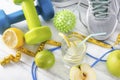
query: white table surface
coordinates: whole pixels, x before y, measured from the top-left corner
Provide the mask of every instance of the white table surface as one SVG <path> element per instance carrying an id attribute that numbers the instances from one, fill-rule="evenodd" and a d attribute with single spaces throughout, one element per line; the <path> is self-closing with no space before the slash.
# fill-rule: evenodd
<path id="1" fill-rule="evenodd" d="M 28 56 L 24 54 L 22 54 L 22 58 L 20 62 L 18 63 L 12 63 L 8 65 L 4 66 L 6 67 L 0 66 L 0 80 L 32 80 L 31 73 L 31 65 L 34 59 L 34 58 Z M 69 80 L 69 69 L 66 68 L 63 63 L 62 59 L 61 50 L 57 50 L 53 52 L 55 56 L 56 60 L 55 64 L 51 69 L 47 70 L 38 69 L 37 74 L 37 76 L 38 80 Z M 94 66 L 94 68 L 96 72 L 97 76 L 97 80 L 120 80 L 120 79 L 113 76 L 108 72 L 106 67 L 106 63 L 102 62 L 100 62 Z M 2 9 L 8 14 L 18 10 L 22 8 L 21 7 L 13 4 L 10 0 L 0 0 L 0 9 Z M 91 53 L 89 54 L 96 56 L 94 57 L 98 57 L 100 56 L 107 51 L 111 49 L 106 49 L 93 44 L 87 43 L 87 51 L 85 52 Z M 2 35 L 0 35 L 0 59 L 1 59 L 6 56 L 10 54 L 11 53 L 15 54 L 15 51 L 11 49 L 10 49 L 3 43 L 2 38 L 1 40 Z M 53 34 L 52 39 L 57 41 L 61 41 L 63 39 L 58 36 L 58 32 L 53 25 L 52 20 L 47 22 L 41 19 L 41 17 L 40 16 L 41 21 L 42 25 L 46 25 L 50 27 L 52 31 Z M 77 18 L 77 23 L 75 29 L 72 31 L 78 31 L 76 32 L 82 33 L 86 35 L 88 35 L 87 29 L 82 25 L 78 18 L 78 14 L 76 10 L 75 12 L 74 12 Z M 21 29 L 25 32 L 28 30 L 27 27 L 26 21 L 22 21 L 22 22 L 16 24 L 10 25 L 13 27 L 17 27 Z M 118 26 L 116 30 L 112 36 L 107 40 L 106 41 L 110 43 L 113 43 L 116 38 L 117 34 L 120 33 L 120 27 L 119 23 Z M 95 60 L 94 60 L 87 56 L 86 55 L 83 61 L 91 65 Z M 83 21 L 86 23 L 85 21 L 86 15 L 86 9 L 82 8 L 80 10 L 81 12 Z M 38 45 L 30 45 L 29 48 L 27 44 L 26 47 L 30 49 L 35 51 Z M 73 9 L 74 5 L 73 6 L 65 7 L 71 10 Z M 61 9 L 64 9 L 62 8 L 55 8 L 55 10 L 56 12 Z M 50 48 L 55 47 L 53 46 L 47 46 Z M 115 47 L 119 49 L 120 46 Z M 106 59 L 107 56 L 103 58 Z"/>

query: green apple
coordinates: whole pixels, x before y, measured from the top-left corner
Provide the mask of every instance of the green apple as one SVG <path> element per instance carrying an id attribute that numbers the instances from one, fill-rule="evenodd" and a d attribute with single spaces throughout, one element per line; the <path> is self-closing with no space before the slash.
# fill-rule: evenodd
<path id="1" fill-rule="evenodd" d="M 53 54 L 51 54 L 53 53 L 48 50 L 44 50 L 42 51 L 37 53 L 35 57 L 35 64 L 40 68 L 47 69 L 51 68 L 54 64 L 55 62 L 55 58 Z"/>
<path id="2" fill-rule="evenodd" d="M 120 77 L 120 50 L 116 50 L 112 52 L 108 55 L 108 56 L 106 64 L 107 64 L 107 69 L 108 67 L 109 72 L 115 76 Z"/>

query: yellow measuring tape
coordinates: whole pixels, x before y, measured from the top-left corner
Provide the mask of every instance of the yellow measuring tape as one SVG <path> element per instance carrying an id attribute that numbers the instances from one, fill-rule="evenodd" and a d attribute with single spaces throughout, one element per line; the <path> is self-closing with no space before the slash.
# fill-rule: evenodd
<path id="1" fill-rule="evenodd" d="M 53 40 L 48 40 L 46 41 L 41 43 L 36 52 L 36 53 L 42 51 L 44 49 L 45 45 L 45 44 L 49 44 L 55 46 L 61 46 L 61 43 Z"/>
<path id="2" fill-rule="evenodd" d="M 37 53 L 43 50 L 46 43 L 46 41 L 44 42 L 42 42 L 38 48 L 36 52 Z"/>
<path id="3" fill-rule="evenodd" d="M 14 56 L 11 54 L 3 59 L 3 60 L 0 61 L 0 64 L 3 66 L 10 63 L 10 61 L 17 62 L 19 62 L 21 58 L 21 54 L 22 52 L 30 56 L 34 57 L 35 55 L 35 53 L 23 47 L 19 48 L 18 47 L 16 54 L 16 56 Z"/>
<path id="4" fill-rule="evenodd" d="M 45 44 L 48 44 L 56 46 L 61 46 L 61 43 L 53 40 L 47 40 L 49 41 L 42 42 L 39 46 L 36 52 L 35 53 L 23 47 L 18 48 L 18 50 L 30 56 L 35 57 L 36 53 L 42 51 L 44 48 Z"/>
<path id="5" fill-rule="evenodd" d="M 18 51 L 22 52 L 32 57 L 36 56 L 35 55 L 35 53 L 23 47 L 19 47 L 21 48 L 18 48 Z"/>
<path id="6" fill-rule="evenodd" d="M 17 51 L 15 56 L 14 56 L 11 54 L 3 59 L 3 60 L 0 61 L 0 64 L 3 66 L 10 63 L 10 61 L 17 62 L 19 62 L 21 57 L 21 52 L 19 51 Z"/>
<path id="7" fill-rule="evenodd" d="M 120 44 L 120 34 L 118 34 L 117 38 L 114 44 L 114 46 Z"/>
<path id="8" fill-rule="evenodd" d="M 61 43 L 53 40 L 48 40 L 47 39 L 46 44 L 49 44 L 55 46 L 61 46 Z"/>

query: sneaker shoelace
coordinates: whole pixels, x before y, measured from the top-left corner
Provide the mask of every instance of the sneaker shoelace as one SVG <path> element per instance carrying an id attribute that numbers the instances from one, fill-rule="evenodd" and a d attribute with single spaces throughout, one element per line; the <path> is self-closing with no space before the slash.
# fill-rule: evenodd
<path id="1" fill-rule="evenodd" d="M 102 19 L 107 17 L 109 14 L 109 10 L 108 12 L 110 1 L 108 0 L 91 0 L 91 3 L 90 3 L 92 6 L 92 10 L 94 15 L 97 19 L 101 19 L 102 17 Z"/>

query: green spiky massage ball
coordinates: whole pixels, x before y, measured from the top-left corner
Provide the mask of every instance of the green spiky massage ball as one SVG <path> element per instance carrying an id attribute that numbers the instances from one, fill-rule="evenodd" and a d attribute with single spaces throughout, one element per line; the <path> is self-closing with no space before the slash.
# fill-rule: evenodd
<path id="1" fill-rule="evenodd" d="M 69 10 L 62 10 L 58 12 L 57 12 L 53 20 L 54 25 L 59 31 L 67 33 L 68 32 L 72 30 L 75 26 L 76 22 L 76 18 L 74 14 Z"/>

